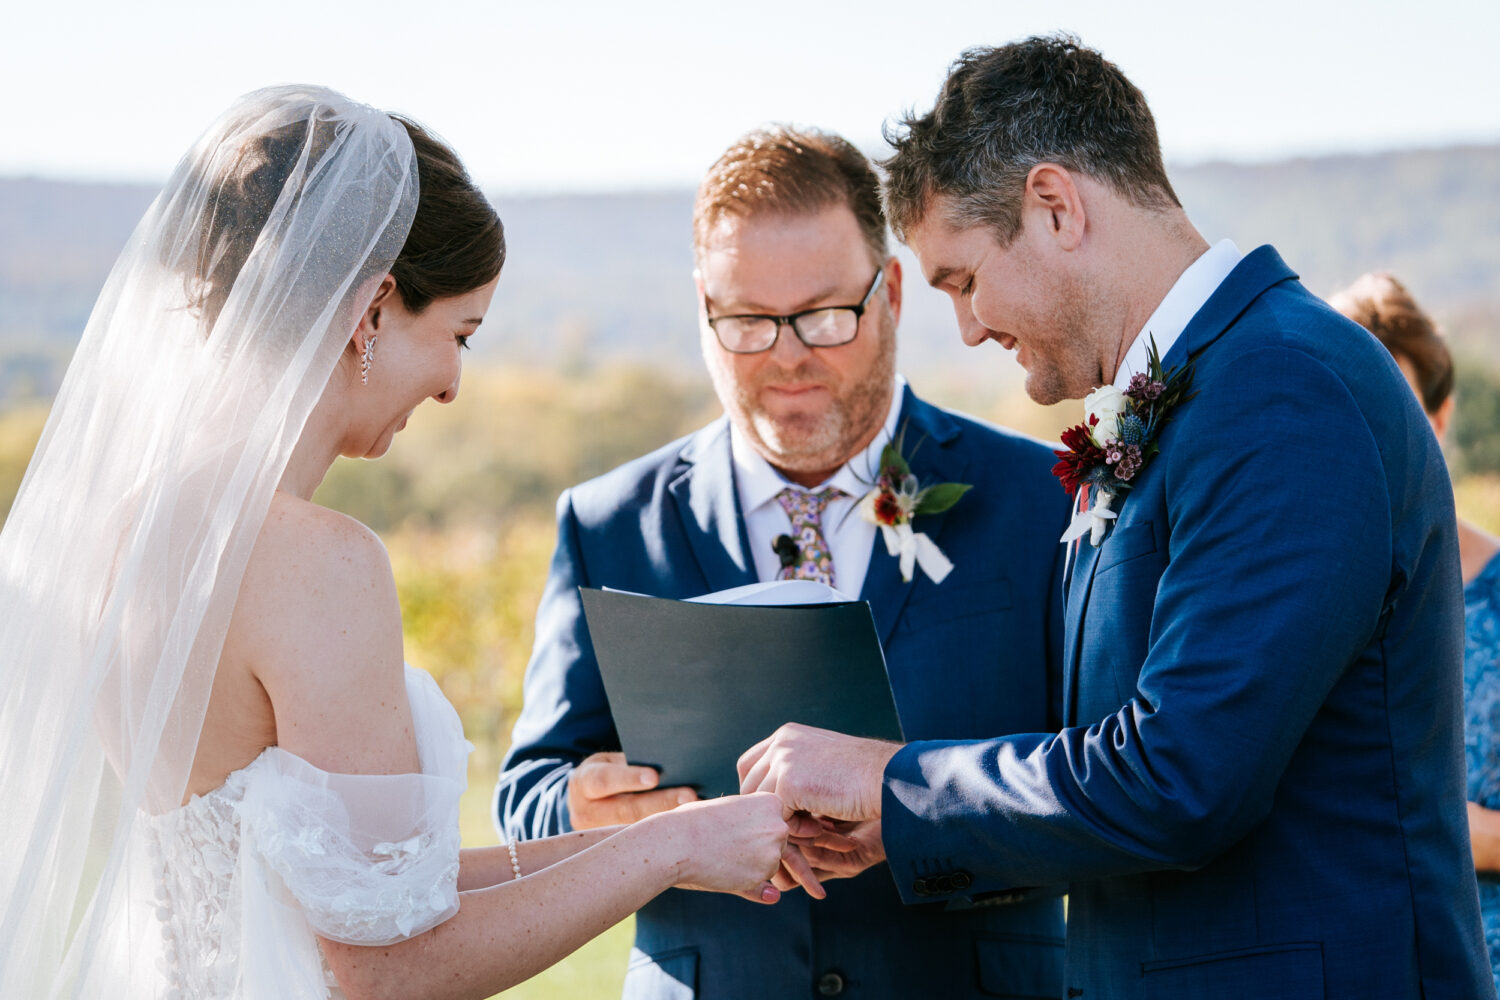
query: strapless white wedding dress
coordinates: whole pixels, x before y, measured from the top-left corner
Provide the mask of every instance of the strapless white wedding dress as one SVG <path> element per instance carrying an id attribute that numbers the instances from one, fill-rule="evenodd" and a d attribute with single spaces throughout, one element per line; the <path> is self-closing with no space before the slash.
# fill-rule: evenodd
<path id="1" fill-rule="evenodd" d="M 277 747 L 267 748 L 252 764 L 232 773 L 221 787 L 168 813 L 146 819 L 142 837 L 161 935 L 161 994 L 171 1000 L 305 1000 L 342 996 L 324 961 L 315 935 L 357 945 L 384 946 L 426 931 L 456 913 L 460 840 L 458 812 L 471 745 L 465 740 L 457 714 L 427 673 L 407 666 L 406 681 L 423 773 L 385 776 L 330 774 Z"/>

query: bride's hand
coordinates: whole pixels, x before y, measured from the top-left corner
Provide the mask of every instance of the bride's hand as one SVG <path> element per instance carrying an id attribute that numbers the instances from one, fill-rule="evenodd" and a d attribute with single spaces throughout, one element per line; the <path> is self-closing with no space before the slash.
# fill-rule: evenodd
<path id="1" fill-rule="evenodd" d="M 677 887 L 736 893 L 755 902 L 775 903 L 781 895 L 770 880 L 780 869 L 789 831 L 780 799 L 767 792 L 688 803 L 671 811 L 646 818 L 641 824 L 655 826 L 678 859 Z"/>

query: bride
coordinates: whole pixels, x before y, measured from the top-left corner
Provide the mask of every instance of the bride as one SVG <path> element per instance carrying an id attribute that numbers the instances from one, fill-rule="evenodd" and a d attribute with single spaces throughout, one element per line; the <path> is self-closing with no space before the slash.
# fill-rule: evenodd
<path id="1" fill-rule="evenodd" d="M 452 402 L 459 389 L 460 353 L 487 311 L 505 254 L 501 224 L 449 149 L 419 127 L 314 87 L 275 87 L 242 97 L 187 154 L 127 245 L 97 303 L 0 540 L 0 801 L 9 814 L 0 837 L 0 997 L 486 997 L 541 970 L 674 884 L 730 892 L 768 903 L 788 832 L 779 800 L 768 794 L 697 803 L 629 826 L 495 848 L 460 850 L 457 815 L 468 750 L 455 713 L 426 674 L 403 666 L 399 607 L 385 550 L 367 528 L 308 499 L 337 455 L 380 456 L 422 401 Z"/>

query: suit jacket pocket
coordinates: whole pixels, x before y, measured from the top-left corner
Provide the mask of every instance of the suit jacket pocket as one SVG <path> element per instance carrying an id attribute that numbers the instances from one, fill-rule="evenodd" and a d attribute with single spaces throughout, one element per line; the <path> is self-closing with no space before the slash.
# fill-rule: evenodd
<path id="1" fill-rule="evenodd" d="M 1153 521 L 1141 521 L 1117 528 L 1108 535 L 1100 552 L 1096 575 L 1127 561 L 1156 552 L 1157 548 Z"/>
<path id="2" fill-rule="evenodd" d="M 976 938 L 974 942 L 979 988 L 983 995 L 1010 998 L 1014 1000 L 1049 1000 L 1062 996 L 1064 943 L 1062 939 L 1038 935 L 1008 935 Z"/>
<path id="3" fill-rule="evenodd" d="M 1322 945 L 1316 942 L 1271 945 L 1142 963 L 1143 981 L 1149 996 L 1210 996 L 1220 1000 L 1256 1000 L 1270 996 L 1296 997 L 1300 1000 L 1317 1000 L 1325 995 Z"/>
<path id="4" fill-rule="evenodd" d="M 632 950 L 622 993 L 622 1000 L 694 1000 L 697 992 L 697 977 L 698 953 L 696 948 L 687 947 L 671 950 L 650 956 L 636 947 Z"/>

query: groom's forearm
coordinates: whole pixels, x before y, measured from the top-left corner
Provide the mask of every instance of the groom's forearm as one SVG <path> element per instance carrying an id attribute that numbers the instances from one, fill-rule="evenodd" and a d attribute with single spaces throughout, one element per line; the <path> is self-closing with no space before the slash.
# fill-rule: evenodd
<path id="1" fill-rule="evenodd" d="M 585 831 L 577 831 L 537 840 L 524 841 L 516 843 L 517 859 L 523 876 L 542 870 L 597 843 L 618 831 L 621 827 L 604 827 Z M 461 850 L 458 890 L 462 892 L 485 888 L 511 880 L 515 877 L 509 849 L 503 845 L 468 849 Z"/>

